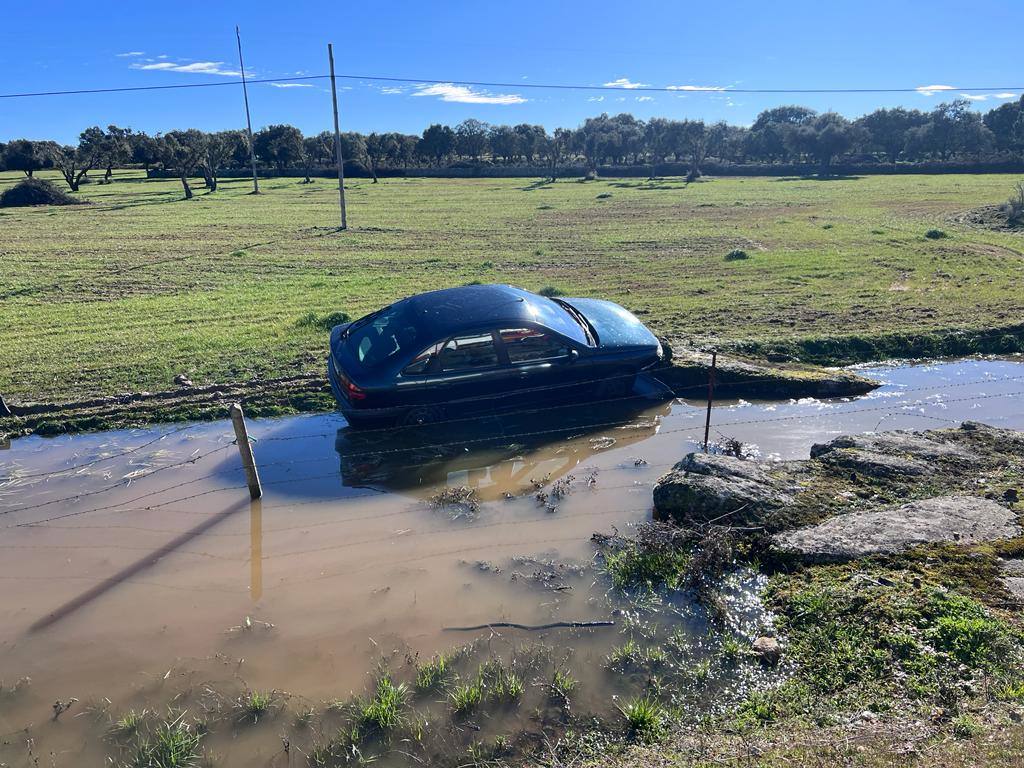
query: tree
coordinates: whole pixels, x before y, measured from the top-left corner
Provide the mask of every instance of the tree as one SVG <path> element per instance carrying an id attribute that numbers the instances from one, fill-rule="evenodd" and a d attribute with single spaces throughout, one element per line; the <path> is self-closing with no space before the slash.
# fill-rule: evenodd
<path id="1" fill-rule="evenodd" d="M 1004 104 L 988 112 L 983 118 L 984 125 L 991 131 L 996 147 L 1002 151 L 1012 151 L 1024 149 L 1024 131 L 1018 133 L 1017 128 L 1019 124 L 1024 129 L 1024 121 L 1020 120 L 1024 112 L 1024 96 L 1020 101 Z"/>
<path id="2" fill-rule="evenodd" d="M 461 155 L 478 161 L 487 148 L 487 140 L 489 127 L 487 123 L 471 118 L 460 123 L 455 130 L 457 151 Z"/>
<path id="3" fill-rule="evenodd" d="M 272 164 L 279 170 L 299 165 L 302 161 L 303 152 L 302 133 L 293 126 L 281 124 L 265 127 L 256 133 L 253 138 L 253 144 L 257 157 L 264 162 Z"/>
<path id="4" fill-rule="evenodd" d="M 157 139 L 148 135 L 144 132 L 136 133 L 132 132 L 128 139 L 130 150 L 130 158 L 132 162 L 143 165 L 148 176 L 150 166 L 160 162 L 159 147 L 159 143 Z"/>
<path id="5" fill-rule="evenodd" d="M 456 137 L 454 132 L 450 127 L 438 124 L 434 124 L 425 129 L 417 145 L 417 154 L 426 159 L 433 161 L 436 165 L 440 165 L 441 161 L 453 153 L 456 145 Z"/>
<path id="6" fill-rule="evenodd" d="M 24 172 L 28 178 L 32 178 L 35 171 L 44 168 L 47 158 L 44 151 L 43 143 L 24 139 L 19 139 L 8 142 L 4 156 L 4 164 L 8 170 Z"/>
<path id="7" fill-rule="evenodd" d="M 790 158 L 794 140 L 790 135 L 794 129 L 811 121 L 816 115 L 815 110 L 795 105 L 785 105 L 761 112 L 750 129 L 750 140 L 748 145 L 752 153 L 770 162 L 781 159 L 785 160 Z"/>
<path id="8" fill-rule="evenodd" d="M 112 177 L 112 169 L 115 164 L 122 164 L 131 160 L 132 150 L 130 138 L 133 131 L 129 128 L 121 128 L 115 125 L 109 125 L 107 131 L 103 133 L 97 148 L 100 163 L 105 167 L 104 181 L 109 183 Z"/>
<path id="9" fill-rule="evenodd" d="M 677 157 L 684 156 L 688 158 L 689 166 L 687 181 L 693 181 L 702 175 L 702 167 L 705 159 L 717 149 L 725 134 L 725 123 L 718 123 L 709 127 L 702 121 L 693 121 L 687 120 L 678 125 L 678 129 L 674 134 L 678 143 L 675 150 Z"/>
<path id="10" fill-rule="evenodd" d="M 192 199 L 193 194 L 188 182 L 188 178 L 203 161 L 207 152 L 208 142 L 207 135 L 196 129 L 190 129 L 183 131 L 171 131 L 160 139 L 161 155 L 161 160 L 167 168 L 172 168 L 177 172 L 183 188 L 185 199 Z"/>
<path id="11" fill-rule="evenodd" d="M 555 182 L 559 164 L 568 154 L 572 145 L 573 133 L 570 129 L 556 128 L 552 137 L 545 136 L 540 148 L 546 161 L 551 182 Z"/>
<path id="12" fill-rule="evenodd" d="M 419 141 L 419 136 L 399 134 L 396 143 L 396 151 L 395 156 L 396 162 L 400 163 L 404 169 L 408 169 L 409 165 L 415 161 L 417 153 L 417 149 Z"/>
<path id="13" fill-rule="evenodd" d="M 59 170 L 72 192 L 78 192 L 82 181 L 90 170 L 95 167 L 100 157 L 94 140 L 87 138 L 88 130 L 82 133 L 83 138 L 77 147 L 68 145 L 62 147 L 54 143 L 50 147 L 49 151 L 54 167 Z"/>
<path id="14" fill-rule="evenodd" d="M 380 134 L 373 132 L 366 137 L 364 143 L 364 155 L 374 183 L 378 183 L 378 168 L 386 159 L 394 154 L 396 142 L 393 134 Z"/>
<path id="15" fill-rule="evenodd" d="M 909 131 L 927 122 L 928 117 L 918 110 L 907 110 L 901 107 L 890 109 L 879 109 L 858 119 L 855 123 L 867 132 L 867 141 L 870 147 L 884 153 L 890 163 L 895 164 L 906 146 Z"/>
<path id="16" fill-rule="evenodd" d="M 239 130 L 227 130 L 206 135 L 206 150 L 200 160 L 200 166 L 208 189 L 211 193 L 217 191 L 219 171 L 231 163 L 235 157 L 240 151 L 247 152 L 245 133 Z"/>
<path id="17" fill-rule="evenodd" d="M 518 150 L 528 163 L 533 163 L 535 158 L 544 154 L 546 150 L 546 145 L 549 140 L 546 130 L 540 125 L 530 125 L 525 123 L 518 125 L 513 129 L 518 139 Z"/>
<path id="18" fill-rule="evenodd" d="M 510 126 L 504 125 L 490 127 L 487 138 L 492 157 L 501 157 L 506 164 L 512 164 L 520 153 L 520 135 Z"/>

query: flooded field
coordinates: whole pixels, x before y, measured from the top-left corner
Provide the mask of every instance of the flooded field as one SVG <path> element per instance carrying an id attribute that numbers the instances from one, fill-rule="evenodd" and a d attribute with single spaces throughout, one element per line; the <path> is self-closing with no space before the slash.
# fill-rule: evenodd
<path id="1" fill-rule="evenodd" d="M 381 757 L 386 764 L 414 764 L 433 756 L 458 762 L 474 744 L 505 734 L 536 742 L 587 712 L 614 723 L 622 703 L 659 679 L 675 704 L 707 711 L 727 704 L 768 673 L 734 653 L 771 627 L 757 600 L 761 576 L 736 571 L 725 586 L 726 624 L 721 629 L 685 594 L 622 595 L 602 572 L 591 534 L 630 531 L 651 517 L 651 488 L 671 465 L 701 445 L 705 412 L 702 401 L 681 401 L 569 408 L 406 431 L 353 433 L 337 414 L 250 421 L 264 492 L 262 501 L 250 502 L 228 422 L 15 441 L 0 453 L 0 764 L 73 766 L 129 759 L 109 727 L 126 712 L 182 710 L 210 727 L 203 744 L 216 766 L 297 765 L 347 723 L 343 703 L 368 694 L 382 673 L 413 686 L 419 664 L 454 649 L 447 685 L 408 693 L 423 720 Z M 967 419 L 1024 429 L 1024 363 L 1018 360 L 972 360 L 860 369 L 884 385 L 857 399 L 717 403 L 712 414 L 712 442 L 742 442 L 746 451 L 767 459 L 805 458 L 811 445 L 845 433 L 953 426 Z M 506 680 L 510 669 L 524 689 L 500 702 L 455 713 L 452 691 L 475 680 Z M 454 629 L 500 622 L 534 626 L 556 623 L 613 622 L 597 627 Z M 571 705 L 551 694 L 556 673 L 573 677 Z M 253 707 L 252 692 L 271 692 L 266 706 Z"/>

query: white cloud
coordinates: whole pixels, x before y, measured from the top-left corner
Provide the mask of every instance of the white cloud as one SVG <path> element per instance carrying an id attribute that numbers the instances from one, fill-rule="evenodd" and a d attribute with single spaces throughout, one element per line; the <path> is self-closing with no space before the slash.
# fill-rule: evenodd
<path id="1" fill-rule="evenodd" d="M 955 86 L 945 85 L 929 85 L 925 86 L 920 86 L 915 89 L 918 93 L 927 96 L 932 96 L 937 92 L 955 90 Z"/>
<path id="2" fill-rule="evenodd" d="M 240 75 L 239 71 L 224 68 L 224 62 L 202 61 L 185 64 L 169 62 L 163 62 L 148 64 L 132 64 L 131 67 L 135 69 L 157 71 L 163 71 L 236 77 Z"/>
<path id="3" fill-rule="evenodd" d="M 984 94 L 975 94 L 961 93 L 960 96 L 971 101 L 987 101 L 988 96 Z"/>
<path id="4" fill-rule="evenodd" d="M 380 88 L 382 93 L 388 95 L 398 95 L 404 93 L 405 91 L 404 87 L 390 86 Z"/>
<path id="5" fill-rule="evenodd" d="M 590 102 L 600 102 L 604 101 L 605 98 L 602 94 L 601 96 L 592 96 L 587 99 Z"/>
<path id="6" fill-rule="evenodd" d="M 314 87 L 310 84 L 298 83 L 282 83 L 272 82 L 268 84 L 273 87 L 280 88 L 310 88 Z"/>
<path id="7" fill-rule="evenodd" d="M 1000 99 L 1012 99 L 1017 98 L 1017 94 L 1010 92 L 1001 92 L 993 95 L 993 98 Z"/>
<path id="8" fill-rule="evenodd" d="M 628 78 L 622 77 L 610 82 L 603 83 L 605 87 L 621 88 L 628 89 L 633 89 L 650 87 L 649 84 L 634 82 L 630 81 Z"/>
<path id="9" fill-rule="evenodd" d="M 671 85 L 667 87 L 668 90 L 705 92 L 710 91 L 722 91 L 726 90 L 726 87 L 720 86 L 706 86 L 684 85 Z"/>
<path id="10" fill-rule="evenodd" d="M 478 91 L 466 86 L 450 83 L 417 85 L 414 96 L 433 96 L 447 102 L 483 104 L 507 105 L 525 103 L 526 99 L 517 94 L 494 94 L 484 91 Z"/>
<path id="11" fill-rule="evenodd" d="M 639 102 L 645 102 L 652 101 L 655 99 L 651 96 L 640 96 L 635 98 Z"/>
<path id="12" fill-rule="evenodd" d="M 117 53 L 116 56 L 125 58 L 132 57 L 138 57 L 143 56 L 145 52 L 141 51 L 130 51 L 128 52 Z"/>

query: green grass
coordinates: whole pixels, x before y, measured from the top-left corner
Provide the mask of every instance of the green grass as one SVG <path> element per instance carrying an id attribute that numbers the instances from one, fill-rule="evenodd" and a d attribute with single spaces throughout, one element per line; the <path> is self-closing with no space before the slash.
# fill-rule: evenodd
<path id="1" fill-rule="evenodd" d="M 1020 235 L 966 228 L 948 219 L 959 211 L 1006 200 L 1014 178 L 1002 175 L 880 176 L 828 181 L 728 177 L 688 186 L 670 179 L 653 189 L 601 180 L 583 185 L 567 181 L 532 189 L 523 179 L 353 181 L 348 191 L 350 232 L 336 233 L 336 192 L 328 180 L 266 179 L 260 196 L 250 196 L 246 180 L 224 180 L 219 191 L 184 202 L 176 180 L 142 180 L 138 172 L 118 171 L 111 185 L 86 184 L 79 195 L 92 205 L 1 210 L 5 278 L 0 293 L 0 393 L 15 401 L 60 400 L 173 387 L 173 376 L 188 372 L 196 385 L 321 370 L 332 314 L 360 315 L 408 294 L 480 280 L 510 282 L 535 290 L 552 285 L 570 295 L 600 296 L 621 302 L 661 333 L 708 336 L 727 342 L 785 343 L 793 339 L 821 339 L 837 329 L 863 340 L 902 331 L 921 333 L 960 327 L 982 329 L 1019 322 L 1019 288 L 1024 272 Z M 939 226 L 949 237 L 932 241 L 921 234 Z M 722 259 L 735 248 L 752 256 L 735 262 Z M 3 173 L 0 190 L 17 182 L 19 174 Z"/>
<path id="2" fill-rule="evenodd" d="M 131 756 L 124 764 L 125 768 L 191 768 L 199 764 L 202 735 L 197 728 L 186 722 L 183 714 L 175 719 L 161 723 L 151 735 L 141 736 Z"/>
<path id="3" fill-rule="evenodd" d="M 442 653 L 417 667 L 415 685 L 417 691 L 424 692 L 438 689 L 442 686 L 451 673 L 449 656 Z"/>
<path id="4" fill-rule="evenodd" d="M 388 677 L 382 677 L 377 683 L 375 694 L 368 700 L 360 703 L 358 708 L 359 724 L 365 728 L 375 730 L 379 732 L 388 732 L 400 726 L 404 721 L 404 710 L 407 703 L 409 691 L 405 684 L 396 684 Z"/>
<path id="5" fill-rule="evenodd" d="M 276 701 L 276 693 L 265 691 L 247 691 L 236 701 L 236 707 L 239 719 L 243 721 L 249 721 L 253 723 L 258 723 L 260 719 L 269 713 Z"/>
<path id="6" fill-rule="evenodd" d="M 649 696 L 639 696 L 632 699 L 619 708 L 625 720 L 630 736 L 638 741 L 650 743 L 658 740 L 664 736 L 666 727 L 667 713 L 664 707 L 655 699 Z"/>
<path id="7" fill-rule="evenodd" d="M 795 672 L 779 686 L 753 693 L 740 708 L 738 722 L 747 724 L 772 722 L 794 716 L 820 718 L 837 711 L 885 711 L 894 709 L 958 711 L 979 695 L 1011 701 L 1024 684 L 1024 657 L 1019 630 L 998 612 L 956 588 L 970 589 L 968 583 L 951 581 L 945 571 L 929 564 L 920 575 L 879 568 L 863 562 L 846 566 L 819 567 L 796 574 L 773 577 L 768 601 L 778 618 L 779 627 L 788 639 L 786 658 Z M 964 680 L 973 680 L 972 686 L 964 687 Z M 908 556 L 904 563 L 917 567 Z M 972 688 L 990 694 L 971 693 Z"/>

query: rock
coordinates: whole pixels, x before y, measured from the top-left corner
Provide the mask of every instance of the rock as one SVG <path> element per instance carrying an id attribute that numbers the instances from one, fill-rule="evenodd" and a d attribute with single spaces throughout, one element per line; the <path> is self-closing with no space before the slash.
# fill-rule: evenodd
<path id="1" fill-rule="evenodd" d="M 1021 531 L 1012 512 L 998 502 L 970 496 L 942 496 L 897 506 L 850 512 L 833 517 L 819 524 L 773 535 L 773 548 L 784 554 L 795 556 L 809 562 L 838 562 L 879 554 L 895 554 L 920 544 L 946 542 L 968 545 L 1017 536 Z"/>
<path id="2" fill-rule="evenodd" d="M 770 512 L 793 503 L 795 490 L 787 479 L 776 476 L 777 465 L 728 456 L 691 452 L 668 473 L 660 478 L 653 492 L 656 519 L 672 519 L 684 525 L 694 525 L 714 521 L 723 524 L 745 524 L 761 522 Z"/>
<path id="3" fill-rule="evenodd" d="M 767 636 L 762 636 L 755 639 L 751 646 L 751 653 L 761 660 L 764 663 L 773 666 L 779 662 L 782 654 L 782 646 L 776 638 Z"/>
<path id="4" fill-rule="evenodd" d="M 820 459 L 825 464 L 840 469 L 856 472 L 874 477 L 918 476 L 926 474 L 929 470 L 929 465 L 923 462 L 877 452 L 852 448 L 828 451 Z"/>
<path id="5" fill-rule="evenodd" d="M 5 401 L 2 395 L 0 395 L 0 417 L 8 417 L 12 416 L 12 412 Z"/>
<path id="6" fill-rule="evenodd" d="M 194 386 L 193 382 L 186 374 L 182 373 L 175 376 L 174 379 L 174 383 L 180 386 L 185 387 L 190 387 Z"/>
<path id="7" fill-rule="evenodd" d="M 948 462 L 958 466 L 971 467 L 981 462 L 981 457 L 969 447 L 956 441 L 956 432 L 944 437 L 939 431 L 921 432 L 899 430 L 871 435 L 841 436 L 825 444 L 815 444 L 811 449 L 811 456 L 831 465 L 850 469 L 874 476 L 888 477 L 901 475 L 912 476 L 928 473 L 931 465 L 937 462 Z"/>

